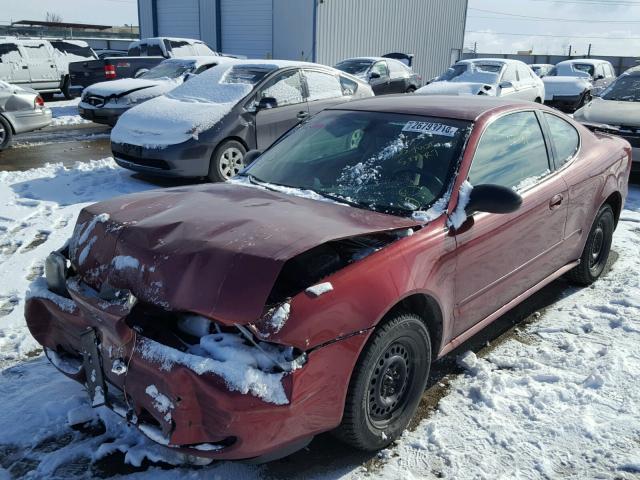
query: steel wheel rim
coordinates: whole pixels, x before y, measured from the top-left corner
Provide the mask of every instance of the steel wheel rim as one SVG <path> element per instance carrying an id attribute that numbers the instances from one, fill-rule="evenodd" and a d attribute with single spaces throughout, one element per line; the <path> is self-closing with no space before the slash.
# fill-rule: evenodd
<path id="1" fill-rule="evenodd" d="M 238 174 L 244 166 L 244 156 L 240 149 L 233 147 L 228 147 L 222 153 L 219 162 L 220 172 L 225 179 L 228 179 Z"/>
<path id="2" fill-rule="evenodd" d="M 591 271 L 596 270 L 600 268 L 606 248 L 605 247 L 605 231 L 604 226 L 602 221 L 599 221 L 594 232 L 594 238 L 591 246 L 589 260 L 589 267 Z"/>
<path id="3" fill-rule="evenodd" d="M 384 427 L 393 421 L 404 409 L 408 402 L 410 387 L 412 383 L 415 369 L 413 363 L 413 349 L 405 342 L 398 340 L 389 346 L 380 356 L 377 360 L 376 365 L 369 380 L 367 400 L 367 411 L 371 422 L 378 427 Z"/>

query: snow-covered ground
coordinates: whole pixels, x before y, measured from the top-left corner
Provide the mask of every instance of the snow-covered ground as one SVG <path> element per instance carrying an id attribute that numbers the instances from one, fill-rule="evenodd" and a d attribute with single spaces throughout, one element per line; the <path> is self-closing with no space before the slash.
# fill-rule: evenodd
<path id="1" fill-rule="evenodd" d="M 567 288 L 556 303 L 503 342 L 476 354 L 469 352 L 457 358 L 464 373 L 453 377 L 438 407 L 395 445 L 365 464 L 346 447 L 329 458 L 314 457 L 312 450 L 264 467 L 225 462 L 202 467 L 183 465 L 167 470 L 159 469 L 188 461 L 152 443 L 105 408 L 91 409 L 84 388 L 60 375 L 40 354 L 37 345 L 30 337 L 23 320 L 24 292 L 31 279 L 41 274 L 44 256 L 70 236 L 75 217 L 83 205 L 111 196 L 151 188 L 106 158 L 69 169 L 54 165 L 24 172 L 0 172 L 0 369 L 0 478 L 87 478 L 124 473 L 129 478 L 279 478 L 285 477 L 410 479 L 415 478 L 619 478 L 640 478 L 640 207 L 640 188 L 633 185 L 613 242 L 618 258 L 609 272 L 590 289 Z M 68 424 L 93 419 L 93 427 L 82 431 L 72 430 Z"/>
<path id="2" fill-rule="evenodd" d="M 47 102 L 46 104 L 52 111 L 53 120 L 52 123 L 53 126 L 69 125 L 76 125 L 84 123 L 91 123 L 91 122 L 80 117 L 78 113 L 78 109 L 79 97 L 71 100 L 59 100 L 51 102 Z"/>

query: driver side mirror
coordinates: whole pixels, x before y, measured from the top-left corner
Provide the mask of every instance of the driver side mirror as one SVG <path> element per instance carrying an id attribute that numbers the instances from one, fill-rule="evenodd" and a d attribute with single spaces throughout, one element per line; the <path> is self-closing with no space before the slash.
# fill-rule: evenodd
<path id="1" fill-rule="evenodd" d="M 601 80 L 605 78 L 605 76 L 603 74 L 599 74 L 595 76 L 595 80 Z"/>
<path id="2" fill-rule="evenodd" d="M 249 165 L 255 161 L 262 153 L 262 151 L 254 149 L 248 151 L 245 155 L 243 160 L 245 166 Z"/>
<path id="3" fill-rule="evenodd" d="M 275 108 L 278 106 L 277 101 L 275 98 L 271 97 L 262 97 L 258 103 L 256 107 L 258 110 L 262 109 L 266 109 Z"/>
<path id="4" fill-rule="evenodd" d="M 499 85 L 499 87 L 504 89 L 505 88 L 511 88 L 513 87 L 513 83 L 509 81 L 502 81 Z"/>
<path id="5" fill-rule="evenodd" d="M 380 73 L 375 71 L 371 71 L 373 72 L 370 72 L 369 77 L 370 80 L 374 79 L 378 79 L 381 78 Z"/>
<path id="6" fill-rule="evenodd" d="M 476 212 L 483 212 L 499 214 L 504 214 L 511 213 L 518 210 L 522 203 L 522 197 L 512 189 L 503 186 L 492 184 L 474 185 L 470 195 L 469 201 L 465 209 L 466 214 L 470 215 Z"/>

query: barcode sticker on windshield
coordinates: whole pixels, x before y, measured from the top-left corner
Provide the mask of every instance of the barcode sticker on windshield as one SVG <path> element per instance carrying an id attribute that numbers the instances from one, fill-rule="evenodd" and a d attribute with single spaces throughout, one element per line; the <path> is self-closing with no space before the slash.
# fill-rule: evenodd
<path id="1" fill-rule="evenodd" d="M 404 132 L 411 132 L 432 134 L 453 137 L 459 128 L 439 123 L 425 122 L 414 121 L 410 121 L 405 124 L 402 130 Z"/>

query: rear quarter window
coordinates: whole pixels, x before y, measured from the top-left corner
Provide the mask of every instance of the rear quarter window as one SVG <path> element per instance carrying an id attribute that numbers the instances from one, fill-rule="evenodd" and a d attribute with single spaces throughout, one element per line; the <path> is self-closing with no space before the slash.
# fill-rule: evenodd
<path id="1" fill-rule="evenodd" d="M 557 116 L 548 113 L 544 113 L 545 118 L 551 135 L 551 140 L 555 148 L 557 169 L 561 167 L 574 157 L 579 148 L 580 138 L 576 129 L 566 121 Z"/>
<path id="2" fill-rule="evenodd" d="M 0 46 L 0 62 L 4 63 L 19 62 L 22 60 L 22 57 L 19 50 L 17 45 L 12 43 L 2 43 Z"/>

